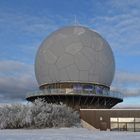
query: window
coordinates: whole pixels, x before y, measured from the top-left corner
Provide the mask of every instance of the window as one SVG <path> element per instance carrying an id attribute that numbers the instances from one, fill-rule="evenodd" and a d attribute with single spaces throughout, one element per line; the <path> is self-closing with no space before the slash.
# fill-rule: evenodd
<path id="1" fill-rule="evenodd" d="M 118 118 L 111 118 L 111 122 L 118 122 Z"/>
<path id="2" fill-rule="evenodd" d="M 124 131 L 133 131 L 134 132 L 135 131 L 140 132 L 140 118 L 126 118 L 122 117 L 118 118 L 113 117 L 111 118 L 110 119 L 110 127 L 111 131 L 117 131 L 115 130 Z"/>
<path id="3" fill-rule="evenodd" d="M 119 123 L 115 122 L 117 123 L 112 122 L 110 128 L 111 126 L 111 130 L 114 131 L 118 131 L 119 130 L 118 127 L 119 129 L 118 124 Z"/>
<path id="4" fill-rule="evenodd" d="M 83 88 L 85 91 L 92 91 L 93 90 L 93 86 L 91 85 L 84 85 Z"/>
<path id="5" fill-rule="evenodd" d="M 135 122 L 140 122 L 140 118 L 135 118 Z"/>
<path id="6" fill-rule="evenodd" d="M 122 131 L 127 131 L 127 123 L 119 123 L 119 130 Z"/>
<path id="7" fill-rule="evenodd" d="M 118 121 L 121 122 L 134 122 L 134 118 L 118 118 Z"/>
<path id="8" fill-rule="evenodd" d="M 127 123 L 127 131 L 133 131 L 134 133 L 134 123 Z"/>
<path id="9" fill-rule="evenodd" d="M 136 132 L 140 132 L 140 123 L 135 123 L 135 130 Z"/>

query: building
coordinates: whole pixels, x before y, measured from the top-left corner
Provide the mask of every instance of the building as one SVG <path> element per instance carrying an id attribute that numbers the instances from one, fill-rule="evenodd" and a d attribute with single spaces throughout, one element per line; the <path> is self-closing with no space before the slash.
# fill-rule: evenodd
<path id="1" fill-rule="evenodd" d="M 112 82 L 114 76 L 115 68 L 115 63 L 113 53 L 107 41 L 98 33 L 86 27 L 80 26 L 69 26 L 67 27 L 63 27 L 52 33 L 45 39 L 39 48 L 36 56 L 35 65 L 35 72 L 37 81 L 42 92 L 38 94 L 31 95 L 26 98 L 29 101 L 33 101 L 37 98 L 44 98 L 47 102 L 52 103 L 59 103 L 61 102 L 67 104 L 67 105 L 77 109 L 84 108 L 110 108 L 119 103 L 123 101 L 122 97 L 118 93 L 110 92 L 110 86 Z"/>
<path id="2" fill-rule="evenodd" d="M 140 132 L 140 109 L 81 109 L 80 114 L 81 112 L 81 118 L 96 128 L 102 130 L 106 130 L 108 129 L 112 131 L 125 131 Z"/>
<path id="3" fill-rule="evenodd" d="M 61 102 L 69 106 L 79 110 L 81 114 L 81 118 L 93 126 L 98 129 L 105 130 L 109 129 L 112 131 L 117 130 L 122 131 L 140 131 L 140 110 L 125 109 L 119 110 L 110 109 L 115 105 L 123 101 L 122 96 L 118 93 L 110 91 L 110 86 L 112 82 L 114 76 L 115 68 L 115 63 L 113 53 L 107 41 L 98 33 L 86 27 L 80 26 L 70 26 L 66 27 L 63 27 L 52 33 L 46 38 L 40 46 L 37 53 L 35 63 L 35 73 L 39 86 L 41 92 L 31 95 L 27 96 L 26 99 L 33 102 L 36 98 L 41 98 L 45 99 L 49 103 L 55 103 L 60 104 Z"/>

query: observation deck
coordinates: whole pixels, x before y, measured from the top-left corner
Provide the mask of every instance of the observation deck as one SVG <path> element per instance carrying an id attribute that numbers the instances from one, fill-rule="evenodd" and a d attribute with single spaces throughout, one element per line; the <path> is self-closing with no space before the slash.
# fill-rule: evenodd
<path id="1" fill-rule="evenodd" d="M 122 94 L 114 91 L 110 91 L 110 89 L 104 86 L 95 85 L 94 83 L 94 90 L 93 88 L 74 88 L 74 85 L 73 88 L 69 88 L 65 86 L 65 88 L 55 87 L 54 86 L 50 88 L 47 88 L 45 85 L 42 90 L 31 93 L 28 94 L 26 98 L 27 101 L 31 101 L 32 102 L 36 99 L 41 98 L 48 102 L 49 103 L 54 103 L 58 104 L 62 103 L 73 108 L 80 109 L 85 109 L 106 108 L 111 108 L 118 103 L 122 102 L 123 101 L 123 97 Z M 85 86 L 85 84 L 80 84 L 82 85 L 81 87 Z M 90 86 L 91 86 L 91 84 L 89 85 L 86 84 L 87 87 Z M 97 89 L 98 86 L 98 91 Z"/>

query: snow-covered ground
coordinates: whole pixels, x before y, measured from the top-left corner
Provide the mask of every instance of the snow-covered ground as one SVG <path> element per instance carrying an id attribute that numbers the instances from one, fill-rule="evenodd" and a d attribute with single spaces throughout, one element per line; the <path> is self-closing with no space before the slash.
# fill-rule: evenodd
<path id="1" fill-rule="evenodd" d="M 110 132 L 108 131 L 104 132 L 98 131 L 94 132 L 84 128 L 62 128 L 58 129 L 43 129 L 25 130 L 21 129 L 13 130 L 0 130 L 0 140 L 104 140 L 102 139 L 109 140 L 140 140 L 140 132 Z"/>

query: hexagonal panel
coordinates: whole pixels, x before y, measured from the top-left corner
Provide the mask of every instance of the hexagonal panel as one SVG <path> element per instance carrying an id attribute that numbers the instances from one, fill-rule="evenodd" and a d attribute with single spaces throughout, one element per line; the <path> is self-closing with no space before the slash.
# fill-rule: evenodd
<path id="1" fill-rule="evenodd" d="M 49 68 L 49 74 L 51 77 L 53 82 L 55 83 L 57 80 L 58 78 L 59 80 L 59 73 L 57 72 L 59 72 L 56 66 L 57 65 L 50 65 Z"/>
<path id="2" fill-rule="evenodd" d="M 74 60 L 73 61 L 73 56 L 65 53 L 65 54 L 62 55 L 58 60 L 56 64 L 58 68 L 62 69 L 63 68 L 69 65 L 73 64 Z"/>
<path id="3" fill-rule="evenodd" d="M 47 63 L 52 64 L 56 62 L 57 58 L 49 49 L 48 50 L 43 52 L 44 58 Z"/>
<path id="4" fill-rule="evenodd" d="M 79 81 L 79 72 L 76 65 L 72 64 L 74 65 L 70 65 L 69 67 L 66 67 L 67 72 L 68 76 L 69 77 L 71 81 Z"/>
<path id="5" fill-rule="evenodd" d="M 92 37 L 89 35 L 90 33 L 87 29 L 84 33 L 79 36 L 79 38 L 82 43 L 84 47 L 92 47 Z"/>
<path id="6" fill-rule="evenodd" d="M 91 64 L 90 63 L 88 59 L 86 58 L 88 57 L 86 57 L 81 53 L 80 52 L 76 54 L 75 57 L 75 63 L 77 66 L 79 70 L 88 70 L 89 69 Z"/>
<path id="7" fill-rule="evenodd" d="M 63 82 L 70 81 L 68 74 L 65 68 L 61 68 L 63 69 L 59 70 L 60 82 Z"/>
<path id="8" fill-rule="evenodd" d="M 93 33 L 92 44 L 92 48 L 93 48 L 97 51 L 101 51 L 103 48 L 103 40 L 101 36 L 96 33 Z M 95 34 L 96 34 L 96 35 L 95 36 Z"/>
<path id="9" fill-rule="evenodd" d="M 77 43 L 72 43 L 65 48 L 65 52 L 70 53 L 68 54 L 74 55 L 82 49 L 83 47 L 81 43 L 82 42 L 75 42 Z"/>
<path id="10" fill-rule="evenodd" d="M 81 83 L 82 82 L 88 82 L 88 71 L 80 71 L 80 75 L 79 75 Z"/>
<path id="11" fill-rule="evenodd" d="M 84 54 L 93 66 L 94 64 L 95 66 L 96 60 L 97 52 L 92 49 L 93 48 L 84 47 L 84 49 L 83 47 L 81 51 L 82 53 L 83 54 Z"/>

